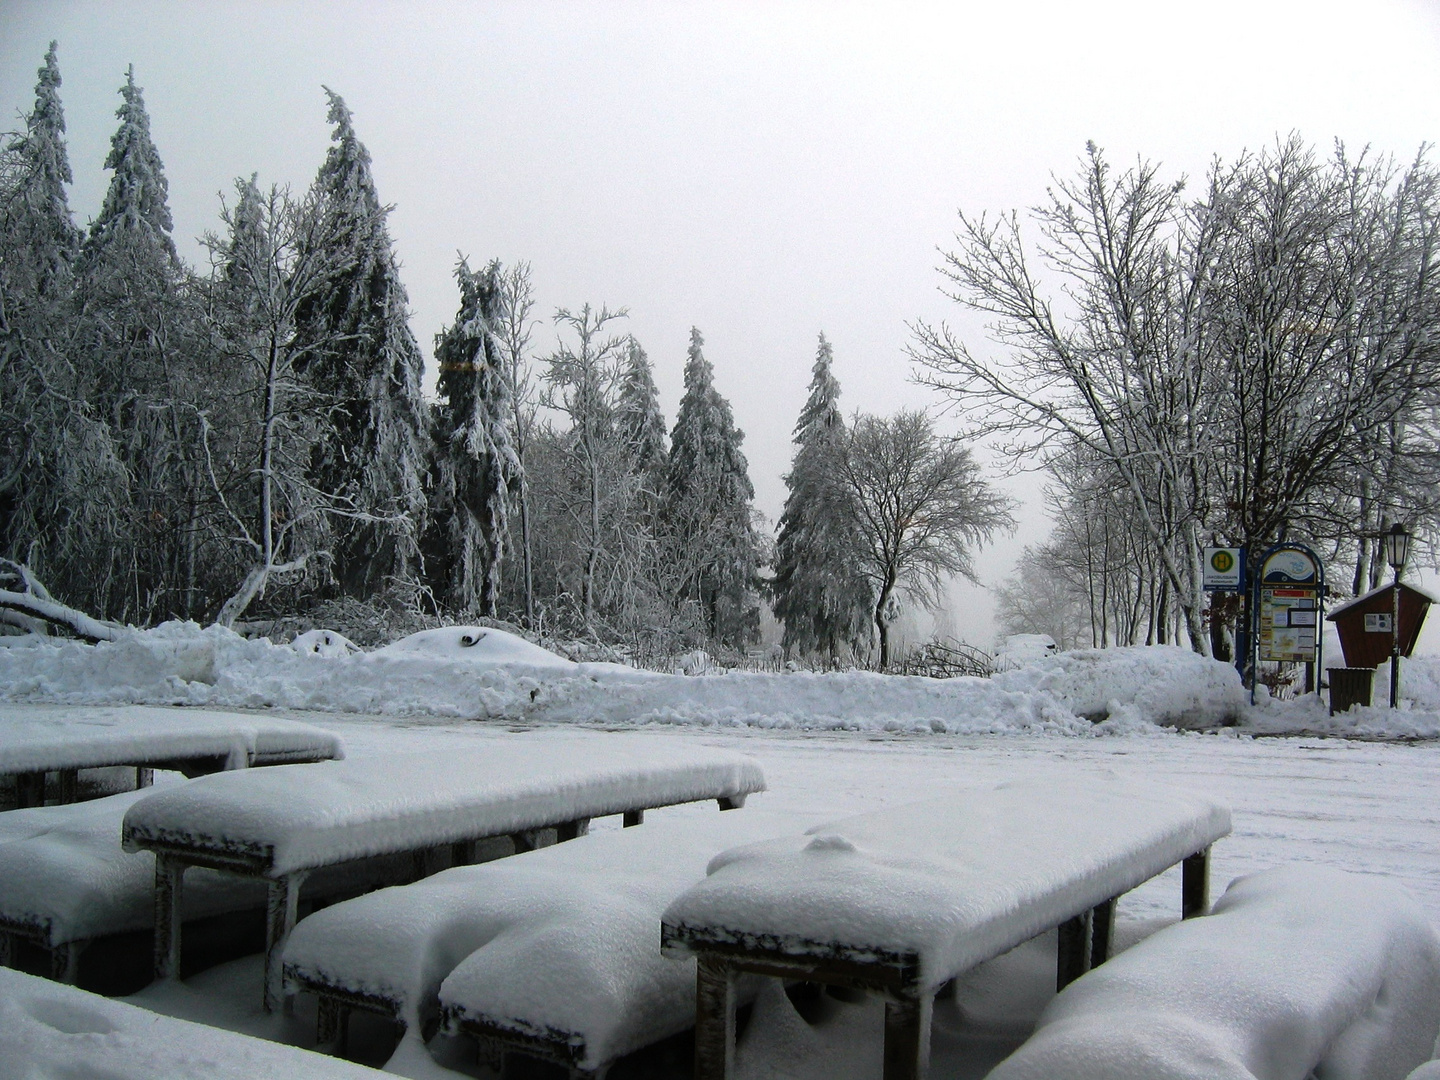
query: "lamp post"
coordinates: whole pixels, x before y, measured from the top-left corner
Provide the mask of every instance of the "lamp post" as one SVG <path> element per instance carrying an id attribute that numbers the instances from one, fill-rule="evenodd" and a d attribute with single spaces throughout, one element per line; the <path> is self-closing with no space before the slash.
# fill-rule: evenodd
<path id="1" fill-rule="evenodd" d="M 1411 536 L 1402 524 L 1397 522 L 1383 536 L 1387 562 L 1394 572 L 1392 619 L 1392 637 L 1390 687 L 1390 708 L 1398 708 L 1399 670 L 1399 623 L 1400 601 L 1400 578 L 1407 560 Z"/>

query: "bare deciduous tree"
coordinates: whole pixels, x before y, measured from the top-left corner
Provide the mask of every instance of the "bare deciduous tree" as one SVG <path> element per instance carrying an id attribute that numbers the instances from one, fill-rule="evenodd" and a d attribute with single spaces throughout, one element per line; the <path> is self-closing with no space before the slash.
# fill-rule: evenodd
<path id="1" fill-rule="evenodd" d="M 957 574 L 974 581 L 971 548 L 1013 524 L 1006 498 L 994 491 L 982 478 L 969 450 L 936 435 L 932 421 L 922 412 L 906 410 L 888 418 L 857 414 L 850 429 L 842 475 L 861 546 L 860 571 L 874 586 L 874 620 L 879 635 L 881 669 L 890 661 L 890 628 L 897 614 L 898 595 L 903 593 L 928 606 L 937 601 L 946 577 Z"/>

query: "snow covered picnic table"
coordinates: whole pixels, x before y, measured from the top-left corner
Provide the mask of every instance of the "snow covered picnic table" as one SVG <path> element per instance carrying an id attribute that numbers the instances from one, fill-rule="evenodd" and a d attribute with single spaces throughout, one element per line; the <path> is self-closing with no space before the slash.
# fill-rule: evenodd
<path id="1" fill-rule="evenodd" d="M 135 804 L 124 818 L 123 838 L 126 849 L 149 849 L 156 854 L 156 977 L 171 977 L 179 973 L 180 921 L 175 917 L 186 867 L 201 866 L 266 879 L 269 888 L 264 1003 L 271 1009 L 280 999 L 281 952 L 296 921 L 300 887 L 310 871 L 352 860 L 406 853 L 416 854 L 414 877 L 426 875 L 430 849 L 449 847 L 452 864 L 474 863 L 478 840 L 509 836 L 518 852 L 538 846 L 537 831 L 554 829 L 558 841 L 585 834 L 591 818 L 622 814 L 627 825 L 639 824 L 646 809 L 715 798 L 723 810 L 742 806 L 747 796 L 766 788 L 760 767 L 747 757 L 692 745 L 679 746 L 645 739 L 613 737 L 605 740 L 530 740 L 469 750 L 215 774 L 153 794 Z"/>
<path id="2" fill-rule="evenodd" d="M 519 857 L 447 870 L 420 882 L 374 892 L 320 911 L 298 925 L 285 950 L 285 981 L 319 997 L 320 1042 L 344 1044 L 349 1012 L 357 1007 L 398 1021 L 409 1038 L 425 1037 L 445 1014 L 447 1025 L 499 1048 L 555 1061 L 580 1076 L 600 1077 L 615 1059 L 685 1030 L 694 1019 L 695 967 L 661 955 L 655 934 L 664 908 L 677 894 L 702 879 L 713 854 L 741 842 L 772 838 L 794 828 L 794 818 L 752 813 L 693 817 L 598 833 Z"/>
<path id="3" fill-rule="evenodd" d="M 130 766 L 137 768 L 137 786 L 149 786 L 151 769 L 174 769 L 191 777 L 215 771 L 284 763 L 312 762 L 345 756 L 340 738 L 332 733 L 295 721 L 218 711 L 137 706 L 117 707 L 0 704 L 0 778 L 14 776 L 17 808 L 43 805 L 46 773 L 58 773 L 58 802 L 76 802 L 79 769 Z"/>
<path id="4" fill-rule="evenodd" d="M 734 1003 L 737 975 L 749 972 L 882 992 L 886 995 L 884 1065 L 886 1080 L 924 1077 L 928 1066 L 930 1017 L 934 994 L 954 977 L 1049 929 L 1060 927 L 1058 984 L 1062 987 L 1108 956 L 1117 897 L 1182 862 L 1182 915 L 1191 917 L 1207 911 L 1209 845 L 1230 832 L 1229 809 L 1202 796 L 1108 776 L 1009 782 L 817 826 L 803 835 L 736 848 L 712 859 L 707 877 L 673 902 L 663 916 L 662 943 L 697 956 L 696 1080 L 725 1080 L 734 1055 Z"/>
<path id="5" fill-rule="evenodd" d="M 154 861 L 146 852 L 126 853 L 120 843 L 122 821 L 130 806 L 149 793 L 139 789 L 77 804 L 27 808 L 0 815 L 0 967 L 14 963 L 19 942 L 28 942 L 48 953 L 50 977 L 63 983 L 76 981 L 82 953 L 94 939 L 151 929 L 154 911 Z M 266 897 L 262 884 L 204 870 L 192 878 L 183 913 L 190 920 L 263 907 Z"/>

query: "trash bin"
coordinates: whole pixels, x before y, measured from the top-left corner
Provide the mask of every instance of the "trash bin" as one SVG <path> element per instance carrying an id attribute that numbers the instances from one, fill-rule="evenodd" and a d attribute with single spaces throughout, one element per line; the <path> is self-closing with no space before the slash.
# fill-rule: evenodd
<path id="1" fill-rule="evenodd" d="M 1343 712 L 1356 705 L 1367 706 L 1371 704 L 1373 679 L 1376 669 L 1359 667 L 1328 668 L 1330 692 L 1330 715 Z"/>

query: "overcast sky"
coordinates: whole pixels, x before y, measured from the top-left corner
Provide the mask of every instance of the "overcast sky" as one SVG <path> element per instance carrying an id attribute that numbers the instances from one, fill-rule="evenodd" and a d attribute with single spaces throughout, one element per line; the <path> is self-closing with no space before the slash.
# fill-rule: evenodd
<path id="1" fill-rule="evenodd" d="M 958 320 L 983 347 L 983 328 L 958 319 L 938 291 L 937 251 L 953 234 L 955 212 L 1023 208 L 1039 201 L 1052 172 L 1069 173 L 1090 139 L 1122 166 L 1141 155 L 1198 181 L 1214 154 L 1228 158 L 1294 130 L 1323 148 L 1334 139 L 1407 158 L 1440 135 L 1440 2 L 1425 0 L 922 4 L 679 3 L 84 3 L 0 1 L 0 101 L 15 119 L 29 110 L 46 43 L 58 38 L 77 216 L 84 223 L 97 211 L 109 176 L 102 169 L 126 66 L 134 63 L 166 170 L 180 251 L 198 262 L 197 235 L 215 226 L 219 195 L 241 174 L 301 188 L 310 182 L 329 144 L 322 83 L 344 96 L 371 156 L 412 301 L 414 330 L 425 352 L 458 303 L 451 273 L 457 256 L 532 262 L 541 314 L 587 302 L 629 307 L 629 326 L 653 359 L 667 417 L 673 422 L 689 328 L 696 325 L 742 429 L 759 507 L 774 520 L 783 504 L 792 425 L 804 400 L 818 332 L 831 338 L 846 409 L 880 412 L 937 402 L 908 381 L 907 321 Z M 1034 481 L 1001 480 L 1025 503 L 1022 531 L 978 560 L 982 580 L 992 585 L 1009 573 L 1021 544 L 1044 538 Z M 981 644 L 991 637 L 986 596 L 965 589 L 953 629 Z"/>

